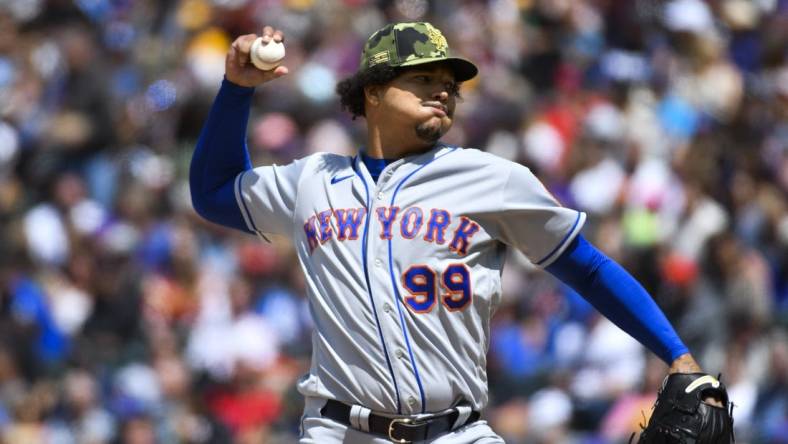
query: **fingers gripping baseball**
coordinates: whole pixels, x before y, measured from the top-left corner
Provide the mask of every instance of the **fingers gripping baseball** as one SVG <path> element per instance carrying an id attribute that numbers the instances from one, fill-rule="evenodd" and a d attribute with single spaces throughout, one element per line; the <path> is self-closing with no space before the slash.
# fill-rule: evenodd
<path id="1" fill-rule="evenodd" d="M 280 65 L 268 70 L 261 70 L 252 63 L 251 55 L 251 51 L 255 41 L 259 37 L 261 41 L 257 44 L 267 45 L 272 42 L 280 44 L 284 41 L 284 36 L 281 30 L 275 30 L 269 26 L 265 26 L 260 36 L 253 34 L 248 34 L 240 36 L 233 42 L 226 56 L 225 69 L 225 75 L 228 80 L 238 85 L 250 87 L 256 86 L 285 75 L 289 72 L 286 66 Z"/>

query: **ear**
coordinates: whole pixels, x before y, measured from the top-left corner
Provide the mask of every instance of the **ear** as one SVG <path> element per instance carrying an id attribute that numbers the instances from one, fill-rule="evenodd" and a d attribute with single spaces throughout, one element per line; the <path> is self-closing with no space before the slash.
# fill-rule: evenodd
<path id="1" fill-rule="evenodd" d="M 364 93 L 366 102 L 373 106 L 377 106 L 380 102 L 382 93 L 382 88 L 378 85 L 371 85 L 364 88 Z"/>

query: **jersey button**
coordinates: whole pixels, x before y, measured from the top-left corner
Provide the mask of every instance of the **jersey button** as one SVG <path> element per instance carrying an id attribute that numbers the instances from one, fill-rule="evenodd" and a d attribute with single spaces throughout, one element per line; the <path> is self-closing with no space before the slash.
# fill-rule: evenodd
<path id="1" fill-rule="evenodd" d="M 384 303 L 383 308 L 384 312 L 389 313 L 392 311 L 391 305 L 387 303 Z"/>
<path id="2" fill-rule="evenodd" d="M 382 194 L 384 193 L 380 192 L 377 195 L 377 199 L 380 200 L 382 200 L 384 195 Z"/>
<path id="3" fill-rule="evenodd" d="M 402 359 L 404 356 L 404 352 L 401 350 L 396 350 L 395 354 L 397 358 Z"/>
<path id="4" fill-rule="evenodd" d="M 410 396 L 407 401 L 410 406 L 412 406 L 416 405 L 417 401 L 413 396 Z"/>
<path id="5" fill-rule="evenodd" d="M 375 262 L 375 266 L 380 267 L 382 266 L 382 261 L 379 259 L 375 259 L 374 264 Z"/>

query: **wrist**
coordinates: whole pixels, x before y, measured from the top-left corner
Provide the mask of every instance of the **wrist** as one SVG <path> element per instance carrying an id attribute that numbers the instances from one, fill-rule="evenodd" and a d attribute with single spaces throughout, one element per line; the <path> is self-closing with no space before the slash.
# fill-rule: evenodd
<path id="1" fill-rule="evenodd" d="M 685 353 L 677 358 L 672 362 L 670 366 L 669 373 L 695 373 L 702 372 L 702 370 L 690 353 Z"/>
<path id="2" fill-rule="evenodd" d="M 254 86 L 247 86 L 239 84 L 228 78 L 225 75 L 222 81 L 222 89 L 223 89 L 242 95 L 250 95 L 254 92 L 255 88 Z"/>

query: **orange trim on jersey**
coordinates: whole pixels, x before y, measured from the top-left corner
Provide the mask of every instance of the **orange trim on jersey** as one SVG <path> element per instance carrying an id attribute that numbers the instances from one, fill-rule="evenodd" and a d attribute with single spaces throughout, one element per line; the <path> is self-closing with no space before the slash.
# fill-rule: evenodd
<path id="1" fill-rule="evenodd" d="M 448 292 L 445 294 L 441 294 L 441 302 L 448 310 L 453 312 L 465 310 L 473 301 L 473 292 L 470 269 L 463 263 L 450 263 L 445 268 L 440 280 L 440 286 Z M 446 278 L 448 269 L 454 266 L 462 266 L 466 271 L 468 278 L 468 301 L 463 304 L 462 306 L 455 308 L 450 307 L 446 301 L 449 299 L 454 302 L 460 302 L 465 295 L 461 296 L 459 300 L 455 298 L 455 295 L 464 293 L 462 291 L 452 290 L 445 285 L 444 279 Z M 454 278 L 458 273 L 452 273 L 450 279 L 454 283 L 458 283 Z"/>
<path id="2" fill-rule="evenodd" d="M 347 239 L 352 240 L 357 240 L 359 228 L 363 219 L 366 214 L 366 209 L 362 207 L 361 208 L 339 209 L 332 211 L 337 223 L 337 238 L 339 241 L 343 241 Z M 350 231 L 350 235 L 346 235 L 348 230 Z"/>
<path id="3" fill-rule="evenodd" d="M 441 209 L 430 209 L 430 217 L 427 223 L 427 230 L 423 239 L 428 242 L 435 243 L 441 245 L 445 244 L 445 232 L 451 222 L 451 215 L 447 210 Z M 440 222 L 437 218 L 442 215 Z"/>
<path id="4" fill-rule="evenodd" d="M 424 213 L 422 209 L 418 206 L 412 206 L 403 211 L 400 223 L 400 231 L 403 238 L 408 239 L 414 239 L 418 234 L 424 224 Z M 417 214 L 417 218 L 414 222 L 413 233 L 410 235 L 405 235 L 406 227 L 409 223 L 408 220 L 411 214 Z"/>
<path id="5" fill-rule="evenodd" d="M 380 207 L 376 208 L 376 213 L 378 221 L 381 223 L 381 229 L 380 238 L 383 240 L 388 240 L 392 239 L 392 228 L 398 214 L 400 208 L 396 205 L 391 207 Z"/>
<path id="6" fill-rule="evenodd" d="M 479 231 L 480 226 L 465 216 L 461 216 L 460 219 L 461 219 L 460 223 L 454 232 L 452 240 L 448 248 L 461 256 L 466 255 L 470 244 L 470 238 Z"/>
<path id="7" fill-rule="evenodd" d="M 436 273 L 429 266 L 422 264 L 416 264 L 410 266 L 406 271 L 401 274 L 402 285 L 410 294 L 405 297 L 406 302 L 405 304 L 409 310 L 415 313 L 427 313 L 431 311 L 436 304 L 435 285 L 435 281 L 437 278 Z M 414 292 L 406 285 L 406 276 L 413 268 L 419 268 L 427 270 L 432 274 L 433 280 L 432 289 L 425 292 Z M 433 292 L 433 298 L 428 308 L 419 310 L 414 308 L 409 302 L 413 300 L 417 304 L 421 304 L 427 302 L 429 298 L 428 292 Z M 418 301 L 418 297 L 427 298 L 427 300 Z M 426 286 L 426 277 L 424 283 Z"/>
<path id="8" fill-rule="evenodd" d="M 310 255 L 316 249 L 319 244 L 318 235 L 316 225 L 316 216 L 312 215 L 308 219 L 304 224 L 304 229 L 309 249 Z"/>
<path id="9" fill-rule="evenodd" d="M 317 214 L 317 219 L 319 223 L 319 229 L 320 241 L 321 245 L 328 241 L 333 237 L 333 230 L 330 223 L 331 216 L 334 212 L 331 210 L 326 210 Z"/>

